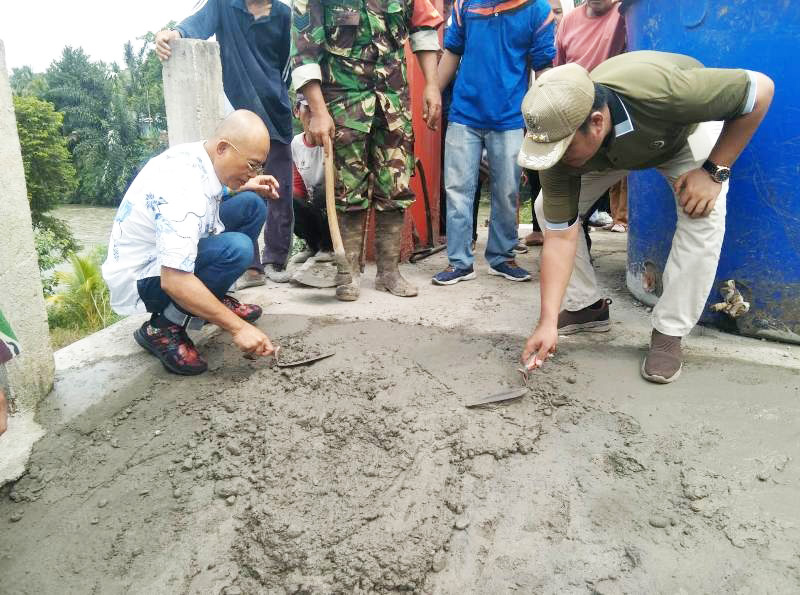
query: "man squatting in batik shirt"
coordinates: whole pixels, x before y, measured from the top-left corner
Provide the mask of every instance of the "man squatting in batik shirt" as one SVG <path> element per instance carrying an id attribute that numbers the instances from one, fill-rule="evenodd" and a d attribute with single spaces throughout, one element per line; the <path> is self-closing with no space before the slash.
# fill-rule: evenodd
<path id="1" fill-rule="evenodd" d="M 208 368 L 206 362 L 185 331 L 192 321 L 212 323 L 231 333 L 234 344 L 246 353 L 265 356 L 276 352 L 269 338 L 253 324 L 262 314 L 260 306 L 241 303 L 227 293 L 230 287 L 252 263 L 254 243 L 266 219 L 266 206 L 262 198 L 278 199 L 278 184 L 274 177 L 258 173 L 269 155 L 270 139 L 266 126 L 257 114 L 247 110 L 236 110 L 223 121 L 212 137 L 204 141 L 176 145 L 150 160 L 134 179 L 122 200 L 112 227 L 107 258 L 102 267 L 103 276 L 110 290 L 113 310 L 122 315 L 149 312 L 152 317 L 133 333 L 138 344 L 158 358 L 170 372 L 185 375 L 201 374 Z"/>
<path id="2" fill-rule="evenodd" d="M 409 183 L 415 167 L 412 126 L 404 57 L 404 45 L 409 37 L 426 82 L 423 94 L 423 117 L 430 129 L 436 129 L 441 107 L 441 98 L 437 82 L 438 28 L 443 20 L 429 0 L 318 0 L 296 0 L 293 5 L 292 44 L 293 87 L 306 97 L 311 112 L 310 135 L 316 145 L 324 145 L 327 138 L 332 139 L 336 178 L 336 195 L 340 225 L 348 265 L 339 276 L 336 298 L 345 301 L 357 300 L 360 292 L 360 256 L 365 216 L 372 200 L 376 210 L 376 246 L 377 268 L 376 288 L 403 297 L 417 296 L 417 289 L 401 276 L 398 268 L 404 212 L 415 201 Z"/>

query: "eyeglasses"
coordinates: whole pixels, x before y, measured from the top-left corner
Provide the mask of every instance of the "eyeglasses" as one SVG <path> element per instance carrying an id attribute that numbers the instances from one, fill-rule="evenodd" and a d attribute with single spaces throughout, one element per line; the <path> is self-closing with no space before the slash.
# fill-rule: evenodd
<path id="1" fill-rule="evenodd" d="M 261 175 L 264 173 L 263 164 L 259 162 L 254 161 L 247 159 L 247 166 L 250 173 L 254 175 Z M 243 157 L 245 157 L 243 153 L 231 142 L 225 138 L 225 142 L 226 142 L 238 153 Z"/>

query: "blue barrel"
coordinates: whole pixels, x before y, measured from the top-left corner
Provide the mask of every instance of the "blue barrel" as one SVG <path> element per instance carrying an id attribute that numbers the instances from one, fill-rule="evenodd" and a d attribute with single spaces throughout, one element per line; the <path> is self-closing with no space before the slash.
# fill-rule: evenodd
<path id="1" fill-rule="evenodd" d="M 675 52 L 693 56 L 707 66 L 750 69 L 763 72 L 774 80 L 776 89 L 772 107 L 762 125 L 733 168 L 727 207 L 726 234 L 715 282 L 701 321 L 733 332 L 800 344 L 800 66 L 798 54 L 800 35 L 800 2 L 777 0 L 640 0 L 627 12 L 629 48 Z M 659 290 L 659 277 L 667 259 L 676 220 L 673 193 L 660 175 L 653 171 L 635 172 L 629 177 L 630 226 L 628 241 L 627 286 L 638 299 L 653 305 Z M 750 312 L 735 318 L 710 311 L 710 305 L 721 301 L 720 284 L 732 279 L 746 301 L 750 302 Z"/>

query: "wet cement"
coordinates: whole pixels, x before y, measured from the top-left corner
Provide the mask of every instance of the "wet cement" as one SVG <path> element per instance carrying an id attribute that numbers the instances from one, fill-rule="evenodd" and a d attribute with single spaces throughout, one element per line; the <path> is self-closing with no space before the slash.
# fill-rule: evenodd
<path id="1" fill-rule="evenodd" d="M 152 367 L 81 414 L 66 417 L 46 406 L 40 417 L 51 430 L 35 449 L 27 475 L 0 492 L 0 590 L 4 593 L 490 593 L 797 592 L 800 582 L 800 527 L 798 521 L 800 377 L 793 371 L 690 358 L 680 382 L 667 388 L 640 380 L 633 351 L 563 349 L 520 400 L 468 410 L 462 404 L 522 385 L 515 366 L 521 339 L 504 335 L 488 336 L 389 323 L 281 317 L 268 322 L 270 333 L 293 359 L 335 349 L 336 356 L 305 368 L 279 369 L 266 360 L 245 360 L 222 334 L 205 345 L 211 372 L 197 378 L 177 378 Z"/>

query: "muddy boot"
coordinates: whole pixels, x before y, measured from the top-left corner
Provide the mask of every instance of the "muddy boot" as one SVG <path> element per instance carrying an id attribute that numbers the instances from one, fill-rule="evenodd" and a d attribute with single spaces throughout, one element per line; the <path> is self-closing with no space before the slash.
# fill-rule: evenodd
<path id="1" fill-rule="evenodd" d="M 362 248 L 363 228 L 366 211 L 338 212 L 340 229 L 347 262 L 346 270 L 340 266 L 336 279 L 337 284 L 336 293 L 336 298 L 342 301 L 356 301 L 360 294 L 360 259 Z"/>
<path id="2" fill-rule="evenodd" d="M 401 276 L 398 266 L 400 255 L 404 217 L 404 211 L 376 211 L 376 255 L 377 273 L 375 285 L 376 290 L 384 290 L 401 297 L 412 297 L 418 295 L 417 287 L 410 283 Z"/>

